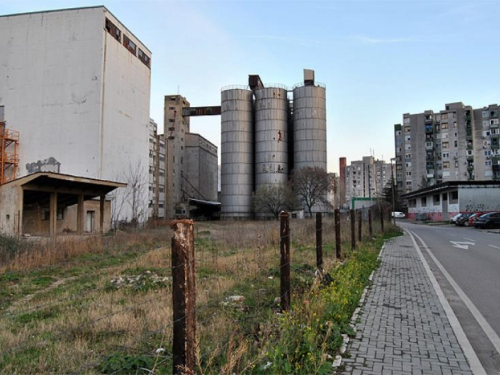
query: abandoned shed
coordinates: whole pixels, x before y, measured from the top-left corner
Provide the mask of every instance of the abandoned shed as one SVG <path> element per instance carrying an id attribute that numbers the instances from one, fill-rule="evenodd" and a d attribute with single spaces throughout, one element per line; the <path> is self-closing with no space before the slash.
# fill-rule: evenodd
<path id="1" fill-rule="evenodd" d="M 54 237 L 59 233 L 69 233 L 80 234 L 96 232 L 104 233 L 110 229 L 111 215 L 111 202 L 105 198 L 107 194 L 119 187 L 127 187 L 124 183 L 80 177 L 48 172 L 38 172 L 9 182 L 0 186 L 0 232 L 7 235 L 14 236 L 29 235 Z"/>

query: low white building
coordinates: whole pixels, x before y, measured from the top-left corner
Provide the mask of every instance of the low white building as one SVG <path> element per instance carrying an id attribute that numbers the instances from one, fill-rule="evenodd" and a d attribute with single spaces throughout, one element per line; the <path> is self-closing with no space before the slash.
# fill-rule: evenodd
<path id="1" fill-rule="evenodd" d="M 407 201 L 409 219 L 420 220 L 447 221 L 458 213 L 465 212 L 490 211 L 500 211 L 500 182 L 494 181 L 449 181 L 444 183 L 427 187 L 404 195 L 401 197 Z"/>

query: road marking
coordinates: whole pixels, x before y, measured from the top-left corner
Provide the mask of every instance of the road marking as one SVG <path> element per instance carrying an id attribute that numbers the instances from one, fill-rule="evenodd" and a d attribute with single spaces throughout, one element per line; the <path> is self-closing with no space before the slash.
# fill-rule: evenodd
<path id="1" fill-rule="evenodd" d="M 473 242 L 468 242 L 452 241 L 448 241 L 453 244 L 453 247 L 465 249 L 468 249 L 468 246 L 471 245 L 475 245 L 475 243 Z"/>
<path id="2" fill-rule="evenodd" d="M 473 242 L 476 240 L 464 237 L 465 240 L 469 241 L 473 241 Z"/>
<path id="3" fill-rule="evenodd" d="M 421 242 L 423 246 L 431 258 L 443 274 L 467 307 L 470 311 L 487 336 L 499 354 L 500 352 L 500 338 L 473 303 L 459 286 L 434 255 L 429 248 L 425 243 L 417 234 L 413 232 L 413 233 Z"/>
<path id="4" fill-rule="evenodd" d="M 500 247 L 493 245 L 488 245 L 491 247 L 498 249 L 500 249 Z"/>
<path id="5" fill-rule="evenodd" d="M 486 374 L 486 373 L 478 357 L 466 335 L 452 308 L 451 307 L 433 273 L 414 237 L 415 236 L 419 239 L 429 254 L 429 251 L 426 245 L 420 237 L 415 233 L 405 229 L 410 236 L 419 257 L 430 280 L 447 316 L 451 326 L 464 353 L 469 363 L 472 373 L 476 375 L 482 374 Z"/>

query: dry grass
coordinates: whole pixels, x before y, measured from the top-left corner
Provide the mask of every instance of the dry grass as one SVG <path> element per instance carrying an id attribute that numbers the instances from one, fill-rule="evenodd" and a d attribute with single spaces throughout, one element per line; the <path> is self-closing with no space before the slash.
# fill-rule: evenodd
<path id="1" fill-rule="evenodd" d="M 0 319 L 2 327 L 0 334 L 0 373 L 95 373 L 106 370 L 106 356 L 112 355 L 119 363 L 127 364 L 130 358 L 140 358 L 151 363 L 157 373 L 171 372 L 172 310 L 170 279 L 162 284 L 149 283 L 140 288 L 116 288 L 109 282 L 118 276 L 147 275 L 147 271 L 163 277 L 170 277 L 171 258 L 170 249 L 171 230 L 160 228 L 141 232 L 50 243 L 33 243 L 28 250 L 24 249 L 0 267 Z M 279 295 L 279 222 L 201 222 L 195 224 L 197 288 L 197 330 L 199 345 L 199 373 L 232 373 L 251 368 L 260 357 L 258 340 L 259 323 L 274 315 L 273 299 Z M 311 276 L 304 272 L 315 268 L 315 223 L 311 220 L 291 220 L 293 274 Z M 333 219 L 325 218 L 323 233 L 325 269 L 335 267 Z M 344 219 L 342 234 L 343 244 L 346 248 L 351 234 Z M 244 303 L 227 303 L 229 295 L 244 295 Z M 374 222 L 374 232 L 379 230 Z"/>

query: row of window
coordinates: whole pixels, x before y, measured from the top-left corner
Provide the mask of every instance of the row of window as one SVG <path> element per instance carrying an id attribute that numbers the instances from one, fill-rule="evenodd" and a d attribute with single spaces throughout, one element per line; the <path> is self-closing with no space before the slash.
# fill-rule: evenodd
<path id="1" fill-rule="evenodd" d="M 149 68 L 151 67 L 151 61 L 149 57 L 139 48 L 137 46 L 127 35 L 123 34 L 119 28 L 115 25 L 106 17 L 105 26 L 106 30 L 120 43 L 122 43 L 125 48 L 136 57 Z"/>

